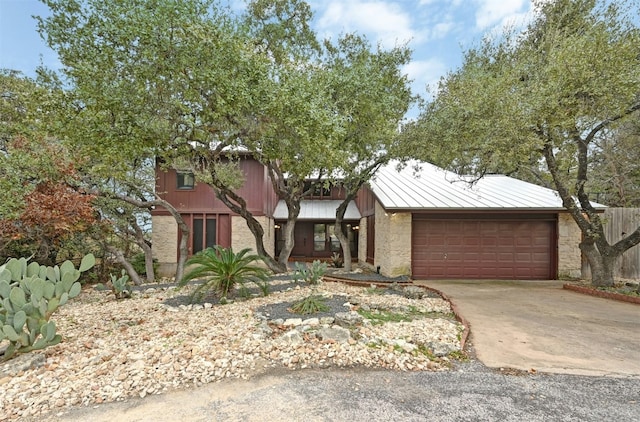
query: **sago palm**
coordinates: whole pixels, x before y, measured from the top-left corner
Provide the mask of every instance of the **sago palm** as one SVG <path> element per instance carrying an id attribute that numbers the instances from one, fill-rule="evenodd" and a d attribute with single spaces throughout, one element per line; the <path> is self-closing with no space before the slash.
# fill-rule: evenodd
<path id="1" fill-rule="evenodd" d="M 211 292 L 220 298 L 226 298 L 233 294 L 234 288 L 239 287 L 244 290 L 246 282 L 252 282 L 259 286 L 265 295 L 267 291 L 266 280 L 269 274 L 267 269 L 257 264 L 263 260 L 257 255 L 250 253 L 250 249 L 246 248 L 236 254 L 229 248 L 216 246 L 208 248 L 196 254 L 187 261 L 187 265 L 191 268 L 179 283 L 180 288 L 195 279 L 202 279 L 203 283 L 196 288 L 192 295 L 192 300 L 199 300 Z"/>

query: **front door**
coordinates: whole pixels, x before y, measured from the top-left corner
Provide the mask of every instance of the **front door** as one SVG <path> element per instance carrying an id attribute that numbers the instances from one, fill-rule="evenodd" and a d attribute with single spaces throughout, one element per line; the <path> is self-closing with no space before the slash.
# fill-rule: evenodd
<path id="1" fill-rule="evenodd" d="M 341 253 L 341 248 L 340 243 L 335 233 L 335 225 L 326 223 L 317 223 L 306 221 L 297 221 L 294 233 L 294 247 L 290 257 L 323 258 L 330 257 L 334 252 Z M 357 232 L 351 229 L 351 225 L 346 225 L 349 229 L 349 237 L 351 244 L 352 256 L 357 256 Z M 284 241 L 282 237 L 282 230 L 278 227 L 276 230 L 276 238 L 277 244 L 276 253 L 278 254 L 284 245 Z"/>

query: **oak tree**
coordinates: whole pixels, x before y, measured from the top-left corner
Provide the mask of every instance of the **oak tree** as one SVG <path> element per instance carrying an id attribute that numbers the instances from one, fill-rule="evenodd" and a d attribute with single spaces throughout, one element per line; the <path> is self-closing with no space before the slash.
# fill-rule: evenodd
<path id="1" fill-rule="evenodd" d="M 640 74 L 638 13 L 640 9 L 635 1 L 610 2 L 595 0 L 534 1 L 535 17 L 523 32 L 507 31 L 497 36 L 486 38 L 481 45 L 466 52 L 462 66 L 442 79 L 435 95 L 418 121 L 407 130 L 407 135 L 416 141 L 413 147 L 421 151 L 421 155 L 462 173 L 511 172 L 522 166 L 543 164 L 566 208 L 582 232 L 583 239 L 579 246 L 591 265 L 593 285 L 612 286 L 614 262 L 623 252 L 640 243 L 640 227 L 612 245 L 605 238 L 602 219 L 592 202 L 593 196 L 588 184 L 594 153 L 605 138 L 629 121 L 637 119 L 640 108 Z"/>

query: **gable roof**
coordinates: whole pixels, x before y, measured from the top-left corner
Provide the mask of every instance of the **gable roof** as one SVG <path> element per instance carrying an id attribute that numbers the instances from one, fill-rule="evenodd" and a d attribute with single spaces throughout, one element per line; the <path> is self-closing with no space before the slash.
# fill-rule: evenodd
<path id="1" fill-rule="evenodd" d="M 459 210 L 491 210 L 496 211 L 523 210 L 565 211 L 561 199 L 556 191 L 503 175 L 486 175 L 475 183 L 470 185 L 471 178 L 458 175 L 426 162 L 412 161 L 398 171 L 399 162 L 394 161 L 379 169 L 369 186 L 385 209 L 438 210 L 446 211 Z M 597 207 L 605 207 L 600 204 L 592 203 Z"/>

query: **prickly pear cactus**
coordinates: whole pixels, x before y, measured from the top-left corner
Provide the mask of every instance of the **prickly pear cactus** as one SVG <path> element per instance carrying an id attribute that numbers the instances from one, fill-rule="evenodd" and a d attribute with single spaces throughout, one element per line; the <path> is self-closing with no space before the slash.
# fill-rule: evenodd
<path id="1" fill-rule="evenodd" d="M 78 280 L 81 274 L 94 266 L 95 260 L 93 254 L 84 256 L 78 270 L 69 260 L 57 267 L 42 266 L 35 262 L 28 263 L 24 258 L 17 259 L 13 258 L 0 267 L 0 341 L 9 340 L 9 345 L 4 354 L 4 360 L 8 360 L 15 355 L 56 345 L 61 341 L 61 336 L 57 334 L 55 322 L 49 320 L 52 314 L 70 299 L 75 297 L 81 292 L 81 286 Z"/>

